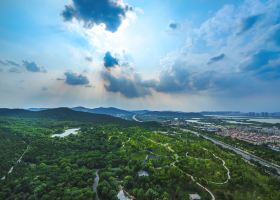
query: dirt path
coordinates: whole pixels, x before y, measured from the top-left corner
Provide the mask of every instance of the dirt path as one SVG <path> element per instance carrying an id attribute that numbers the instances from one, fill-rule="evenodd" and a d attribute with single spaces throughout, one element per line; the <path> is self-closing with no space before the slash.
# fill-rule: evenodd
<path id="1" fill-rule="evenodd" d="M 144 122 L 136 118 L 136 114 L 134 115 L 133 115 L 132 119 L 138 122 Z"/>
<path id="2" fill-rule="evenodd" d="M 187 173 L 182 170 L 177 166 L 176 167 L 176 163 L 177 163 L 179 158 L 178 154 L 175 153 L 174 155 L 175 157 L 175 162 L 174 160 L 171 164 L 170 162 L 170 166 L 175 167 L 180 171 L 187 176 L 191 178 L 192 181 L 207 192 L 211 196 L 211 200 L 215 200 L 215 196 L 214 195 L 209 189 L 202 185 L 198 182 L 195 179 L 192 175 Z M 155 141 L 151 139 L 145 137 L 145 138 L 153 143 L 157 144 L 158 145 L 163 146 L 169 151 L 173 153 L 176 152 L 168 145 L 170 144 L 163 144 Z"/>
<path id="3" fill-rule="evenodd" d="M 221 161 L 222 161 L 223 168 L 224 167 L 227 171 L 227 179 L 223 182 L 215 182 L 209 181 L 210 183 L 222 185 L 223 184 L 229 183 L 227 182 L 231 179 L 230 172 L 230 171 L 226 165 L 225 161 L 221 158 L 217 156 L 213 153 L 213 156 Z"/>
<path id="4" fill-rule="evenodd" d="M 98 195 L 97 189 L 99 182 L 99 173 L 98 175 L 99 169 L 97 169 L 95 174 L 96 176 L 94 180 L 93 186 L 93 190 L 95 193 L 95 200 L 100 200 L 99 196 Z"/>
<path id="5" fill-rule="evenodd" d="M 24 151 L 13 166 L 12 165 L 6 175 L 1 178 L 0 180 L 4 181 L 8 175 L 12 174 L 15 167 L 22 162 L 22 159 L 24 155 L 25 155 L 28 150 L 30 146 L 28 144 L 26 148 Z M 24 143 L 26 144 L 25 141 Z"/>

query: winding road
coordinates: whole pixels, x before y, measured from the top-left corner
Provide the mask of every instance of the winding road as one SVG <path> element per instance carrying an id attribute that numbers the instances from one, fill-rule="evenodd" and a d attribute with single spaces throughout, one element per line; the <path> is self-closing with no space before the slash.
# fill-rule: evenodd
<path id="1" fill-rule="evenodd" d="M 93 186 L 93 190 L 95 193 L 95 200 L 100 200 L 97 190 L 97 187 L 99 183 L 99 178 L 100 180 L 99 176 L 98 172 L 99 174 L 99 169 L 97 169 L 95 174 L 96 176 L 94 180 Z"/>
<path id="2" fill-rule="evenodd" d="M 174 155 L 175 159 L 176 160 L 171 163 L 170 162 L 170 166 L 176 167 L 177 169 L 187 176 L 191 178 L 192 181 L 207 192 L 211 196 L 211 200 L 215 200 L 215 196 L 214 195 L 209 189 L 205 187 L 195 180 L 195 178 L 191 175 L 185 172 L 177 166 L 176 165 L 177 161 L 178 163 L 178 158 L 179 158 L 178 154 L 175 153 Z M 143 137 L 146 139 L 158 145 L 163 146 L 169 151 L 173 153 L 176 152 L 167 144 L 163 144 L 155 141 L 149 138 Z"/>
<path id="3" fill-rule="evenodd" d="M 223 182 L 217 182 L 205 180 L 208 182 L 213 184 L 222 185 L 228 183 L 228 182 L 231 178 L 230 173 L 230 171 L 226 165 L 226 162 L 221 158 L 217 156 L 213 153 L 212 152 L 213 157 L 214 157 L 219 160 L 222 161 L 222 166 L 223 164 L 224 169 L 226 169 L 227 173 L 227 179 Z M 201 158 L 193 157 L 188 155 L 188 151 L 186 154 L 186 157 L 200 161 L 207 161 L 212 160 L 207 158 L 205 159 L 206 158 Z M 208 149 L 204 148 L 203 149 L 203 150 L 208 151 Z"/>
<path id="4" fill-rule="evenodd" d="M 132 116 L 132 119 L 138 122 L 144 122 L 136 118 L 136 114 Z"/>
<path id="5" fill-rule="evenodd" d="M 207 181 L 214 184 L 222 185 L 228 183 L 228 182 L 231 178 L 230 173 L 230 171 L 226 165 L 225 161 L 221 158 L 217 156 L 213 153 L 212 154 L 213 156 L 218 159 L 222 161 L 223 168 L 224 167 L 227 171 L 227 179 L 223 182 L 219 182 Z"/>
<path id="6" fill-rule="evenodd" d="M 8 175 L 12 174 L 13 171 L 16 166 L 21 163 L 23 157 L 26 153 L 28 150 L 30 146 L 28 144 L 26 148 L 24 151 L 13 166 L 12 165 L 6 175 L 1 178 L 0 180 L 4 181 Z M 25 141 L 24 143 L 26 144 Z"/>

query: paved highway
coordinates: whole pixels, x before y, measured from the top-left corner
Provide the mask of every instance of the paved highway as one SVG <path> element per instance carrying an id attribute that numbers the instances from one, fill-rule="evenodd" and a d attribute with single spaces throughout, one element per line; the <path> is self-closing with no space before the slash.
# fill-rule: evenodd
<path id="1" fill-rule="evenodd" d="M 240 155 L 245 159 L 249 161 L 252 160 L 257 162 L 263 166 L 272 168 L 276 170 L 277 170 L 278 175 L 280 175 L 280 166 L 276 164 L 263 159 L 250 153 L 236 147 L 230 145 L 218 140 L 214 139 L 210 137 L 194 131 L 183 129 L 181 130 L 186 131 L 187 131 L 192 133 L 198 136 L 200 136 L 224 148 L 229 149 Z"/>

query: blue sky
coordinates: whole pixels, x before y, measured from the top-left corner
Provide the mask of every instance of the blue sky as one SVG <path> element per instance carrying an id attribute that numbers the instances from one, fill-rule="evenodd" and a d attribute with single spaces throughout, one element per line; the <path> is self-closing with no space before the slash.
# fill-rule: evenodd
<path id="1" fill-rule="evenodd" d="M 130 109 L 179 110 L 186 111 L 217 110 L 265 111 L 280 111 L 280 56 L 280 2 L 276 0 L 213 0 L 210 5 L 206 0 L 187 1 L 183 0 L 83 0 L 49 1 L 26 0 L 2 0 L 0 4 L 0 77 L 1 107 L 35 107 L 82 106 L 94 107 L 101 106 L 113 106 Z"/>

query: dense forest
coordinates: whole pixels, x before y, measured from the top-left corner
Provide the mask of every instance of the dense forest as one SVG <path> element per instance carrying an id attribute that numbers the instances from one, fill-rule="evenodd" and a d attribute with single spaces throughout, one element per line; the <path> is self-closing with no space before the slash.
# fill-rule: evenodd
<path id="1" fill-rule="evenodd" d="M 28 116 L 12 115 L 0 117 L 0 156 L 1 160 L 0 171 L 0 199 L 95 199 L 96 195 L 101 199 L 117 199 L 118 192 L 122 191 L 132 199 L 148 200 L 159 199 L 189 199 L 189 194 L 197 193 L 204 199 L 213 199 L 212 195 L 218 200 L 239 200 L 243 199 L 254 200 L 258 199 L 273 200 L 278 200 L 280 195 L 280 180 L 269 175 L 257 165 L 244 160 L 239 156 L 230 151 L 221 148 L 186 131 L 182 132 L 179 128 L 162 126 L 154 123 L 135 123 L 100 115 L 100 117 L 107 119 L 106 123 L 98 123 L 92 117 L 76 118 L 70 116 L 57 118 Z M 63 137 L 52 137 L 53 134 L 59 134 L 70 128 L 79 128 L 78 133 Z M 97 174 L 100 178 L 96 192 L 92 186 Z"/>

